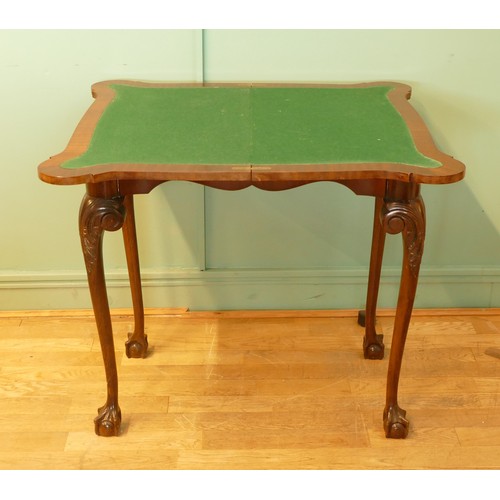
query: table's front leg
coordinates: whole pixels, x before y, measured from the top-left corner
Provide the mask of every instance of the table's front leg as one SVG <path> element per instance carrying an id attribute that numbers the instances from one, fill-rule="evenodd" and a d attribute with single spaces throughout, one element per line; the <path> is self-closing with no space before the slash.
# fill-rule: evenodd
<path id="1" fill-rule="evenodd" d="M 390 438 L 405 438 L 408 433 L 409 422 L 406 418 L 406 411 L 400 408 L 398 404 L 398 385 L 404 348 L 411 316 L 417 287 L 419 271 L 424 247 L 425 229 L 425 207 L 422 199 L 417 192 L 415 197 L 405 200 L 390 201 L 386 200 L 382 210 L 382 223 L 386 232 L 392 234 L 402 233 L 403 245 L 403 266 L 389 362 L 386 395 L 386 404 L 383 415 L 385 435 Z"/>
<path id="2" fill-rule="evenodd" d="M 134 331 L 129 334 L 126 344 L 126 355 L 130 358 L 146 358 L 148 346 L 147 336 L 144 331 L 144 311 L 141 280 L 136 231 L 134 207 L 132 194 L 124 197 L 124 205 L 126 209 L 126 217 L 123 226 L 123 235 L 131 290 L 134 314 Z"/>
<path id="3" fill-rule="evenodd" d="M 82 201 L 79 218 L 80 236 L 87 273 L 89 286 L 102 352 L 107 383 L 107 399 L 105 405 L 98 410 L 98 415 L 95 419 L 95 433 L 102 436 L 118 435 L 120 431 L 121 419 L 121 413 L 118 403 L 118 380 L 111 319 L 105 281 L 102 252 L 102 245 L 104 230 L 115 231 L 122 227 L 125 216 L 125 210 L 122 197 L 104 198 L 92 196 L 86 194 Z"/>

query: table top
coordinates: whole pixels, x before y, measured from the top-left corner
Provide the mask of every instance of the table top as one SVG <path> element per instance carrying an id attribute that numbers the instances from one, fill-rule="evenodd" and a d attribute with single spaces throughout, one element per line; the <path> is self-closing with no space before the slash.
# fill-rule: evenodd
<path id="1" fill-rule="evenodd" d="M 437 149 L 425 124 L 408 101 L 411 91 L 410 86 L 393 82 L 333 85 L 325 84 L 169 84 L 118 80 L 97 83 L 92 86 L 94 101 L 76 128 L 65 150 L 42 163 L 38 168 L 40 179 L 53 184 L 93 183 L 114 180 L 189 180 L 198 182 L 245 181 L 256 186 L 260 182 L 312 182 L 321 180 L 386 179 L 423 183 L 449 183 L 462 179 L 465 168 L 463 164 Z"/>

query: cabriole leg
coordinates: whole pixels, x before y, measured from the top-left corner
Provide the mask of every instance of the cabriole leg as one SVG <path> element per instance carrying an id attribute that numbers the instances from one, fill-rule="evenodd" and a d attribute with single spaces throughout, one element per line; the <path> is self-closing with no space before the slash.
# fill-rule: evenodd
<path id="1" fill-rule="evenodd" d="M 386 201 L 383 208 L 382 222 L 386 232 L 393 234 L 402 233 L 403 245 L 403 266 L 389 362 L 386 395 L 386 404 L 383 415 L 385 435 L 389 438 L 405 438 L 408 433 L 409 423 L 406 417 L 406 411 L 400 408 L 398 404 L 398 385 L 404 348 L 411 316 L 417 287 L 419 271 L 423 252 L 425 235 L 425 207 L 416 187 L 414 197 L 400 201 Z"/>
<path id="2" fill-rule="evenodd" d="M 124 205 L 126 209 L 126 217 L 123 226 L 123 235 L 131 290 L 134 315 L 134 331 L 128 335 L 128 339 L 125 344 L 127 357 L 132 358 L 146 358 L 148 346 L 147 337 L 144 331 L 144 311 L 141 280 L 136 231 L 134 207 L 132 194 L 124 197 Z"/>
<path id="3" fill-rule="evenodd" d="M 365 335 L 363 341 L 363 350 L 365 359 L 383 359 L 384 355 L 384 350 L 383 335 L 376 333 L 375 322 L 376 324 L 376 310 L 380 280 L 384 248 L 385 244 L 385 231 L 382 225 L 381 218 L 382 210 L 384 203 L 383 198 L 376 197 L 375 201 L 374 220 L 369 275 L 366 305 L 366 310 L 358 313 L 358 323 L 365 328 Z"/>
<path id="4" fill-rule="evenodd" d="M 125 217 L 125 209 L 121 197 L 105 198 L 97 197 L 86 194 L 82 201 L 79 217 L 80 236 L 87 273 L 89 286 L 104 364 L 107 383 L 107 399 L 105 405 L 98 409 L 98 415 L 95 419 L 95 433 L 102 436 L 119 435 L 121 422 L 121 412 L 118 403 L 118 380 L 111 319 L 105 281 L 102 253 L 102 244 L 104 231 L 115 231 L 121 228 Z"/>

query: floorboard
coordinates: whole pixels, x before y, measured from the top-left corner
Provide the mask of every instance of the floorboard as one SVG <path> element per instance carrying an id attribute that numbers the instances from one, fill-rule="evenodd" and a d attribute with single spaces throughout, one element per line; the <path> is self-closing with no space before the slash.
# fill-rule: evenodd
<path id="1" fill-rule="evenodd" d="M 500 360 L 487 352 L 500 346 L 500 310 L 462 310 L 416 311 L 411 321 L 401 376 L 399 399 L 411 423 L 407 440 L 386 440 L 382 428 L 387 362 L 394 318 L 388 310 L 378 317 L 378 331 L 384 334 L 386 358 L 378 362 L 362 359 L 362 330 L 357 324 L 355 311 L 292 311 L 190 312 L 186 310 L 148 310 L 145 322 L 151 351 L 146 359 L 128 359 L 124 353 L 124 341 L 134 322 L 128 310 L 113 312 L 113 322 L 120 383 L 120 404 L 123 416 L 122 434 L 112 438 L 96 437 L 92 420 L 105 399 L 105 378 L 94 321 L 88 313 L 54 311 L 4 312 L 0 317 L 0 468 L 4 470 L 218 470 L 264 470 L 268 469 L 307 470 L 492 470 L 500 468 Z"/>

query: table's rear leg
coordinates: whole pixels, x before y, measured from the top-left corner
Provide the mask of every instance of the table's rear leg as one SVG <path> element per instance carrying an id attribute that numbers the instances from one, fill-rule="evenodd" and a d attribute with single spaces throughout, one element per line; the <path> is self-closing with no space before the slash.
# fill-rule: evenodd
<path id="1" fill-rule="evenodd" d="M 404 348 L 413 307 L 417 287 L 419 270 L 423 251 L 425 235 L 425 208 L 421 196 L 407 201 L 387 202 L 384 207 L 383 223 L 387 232 L 393 234 L 402 233 L 403 243 L 403 266 L 389 362 L 386 395 L 386 404 L 383 415 L 385 435 L 390 438 L 405 438 L 408 433 L 409 422 L 406 418 L 406 411 L 400 408 L 398 404 L 398 385 Z"/>
<path id="2" fill-rule="evenodd" d="M 134 331 L 128 335 L 128 339 L 125 344 L 127 357 L 132 358 L 145 358 L 147 355 L 148 342 L 144 330 L 144 311 L 141 280 L 136 231 L 133 195 L 127 195 L 124 199 L 124 205 L 126 209 L 126 215 L 123 227 L 123 235 L 131 290 L 134 315 Z"/>
<path id="3" fill-rule="evenodd" d="M 89 286 L 104 364 L 107 383 L 107 399 L 105 405 L 98 410 L 98 415 L 94 420 L 96 434 L 103 436 L 118 435 L 120 431 L 121 413 L 118 403 L 118 380 L 111 319 L 105 281 L 102 253 L 102 245 L 104 230 L 114 231 L 121 228 L 124 220 L 125 209 L 122 203 L 122 198 L 118 197 L 109 199 L 91 196 L 86 194 L 82 201 L 79 217 L 80 236 L 87 273 Z"/>
<path id="4" fill-rule="evenodd" d="M 368 286 L 366 305 L 366 310 L 358 313 L 358 323 L 365 328 L 365 335 L 363 341 L 363 351 L 365 359 L 383 359 L 384 353 L 383 334 L 376 334 L 376 310 L 378 295 L 386 233 L 382 225 L 381 218 L 384 201 L 383 198 L 376 197 L 375 203 L 373 231 Z"/>

